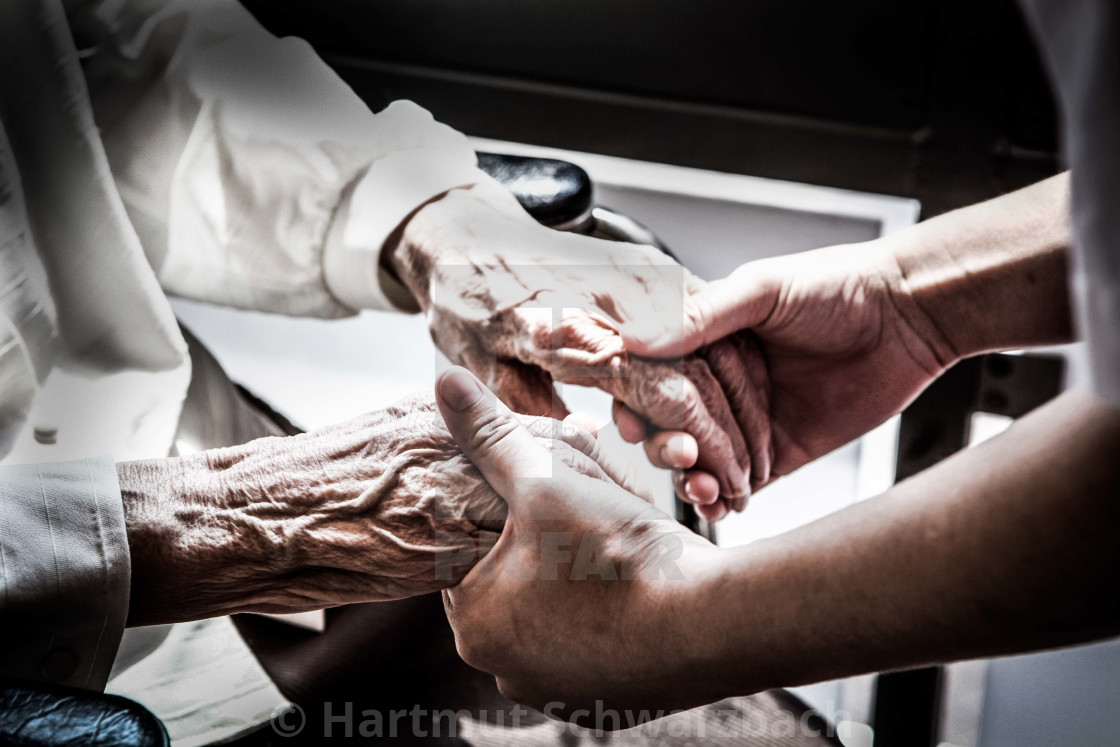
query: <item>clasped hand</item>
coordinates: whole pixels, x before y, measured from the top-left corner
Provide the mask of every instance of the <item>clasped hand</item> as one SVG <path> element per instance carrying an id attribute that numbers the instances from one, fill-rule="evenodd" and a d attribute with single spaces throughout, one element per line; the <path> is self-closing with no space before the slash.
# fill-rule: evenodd
<path id="1" fill-rule="evenodd" d="M 954 360 L 956 355 L 912 297 L 885 240 L 748 263 L 725 279 L 706 284 L 655 249 L 561 233 L 538 226 L 503 190 L 482 186 L 454 191 L 425 207 L 407 225 L 388 262 L 428 315 L 433 340 L 454 361 L 472 370 L 515 411 L 562 417 L 567 413 L 552 387 L 554 381 L 598 387 L 614 396 L 620 433 L 629 442 L 643 442 L 655 466 L 674 470 L 675 491 L 711 520 L 743 508 L 750 493 L 856 437 L 893 415 Z"/>
<path id="2" fill-rule="evenodd" d="M 453 441 L 430 396 L 423 396 L 353 420 L 304 435 L 266 439 L 180 458 L 118 464 L 132 564 L 129 626 L 191 620 L 243 611 L 296 612 L 352 603 L 390 600 L 439 590 L 457 583 L 492 544 L 506 519 L 506 505 Z M 642 492 L 629 475 L 600 454 L 594 438 L 577 427 L 540 417 L 522 416 L 518 422 L 557 463 L 592 479 Z"/>
<path id="3" fill-rule="evenodd" d="M 627 350 L 650 357 L 693 355 L 706 361 L 734 414 L 749 453 L 751 487 L 755 490 L 860 436 L 898 412 L 961 356 L 910 292 L 888 239 L 856 245 L 840 246 L 748 263 L 727 277 L 685 295 L 683 326 L 654 318 L 622 328 Z M 720 519 L 728 509 L 709 476 L 698 469 L 677 472 L 673 478 L 678 493 L 711 519 Z M 677 436 L 624 406 L 616 415 L 623 438 L 635 442 L 644 439 L 651 458 L 665 468 L 676 466 L 657 459 L 657 445 Z"/>
<path id="4" fill-rule="evenodd" d="M 765 434 L 742 429 L 733 405 L 744 411 L 765 407 L 765 392 L 756 387 L 726 391 L 715 377 L 726 357 L 690 355 L 682 360 L 639 358 L 627 354 L 619 329 L 640 319 L 678 317 L 688 296 L 702 291 L 705 284 L 653 247 L 605 241 L 550 230 L 535 223 L 504 190 L 486 184 L 450 192 L 421 209 L 406 225 L 399 241 L 387 255 L 391 269 L 409 289 L 428 318 L 434 343 L 453 361 L 473 371 L 515 411 L 563 418 L 567 413 L 552 385 L 556 382 L 602 388 L 658 429 L 684 432 L 686 436 L 662 439 L 653 458 L 663 466 L 694 467 L 711 474 L 717 492 L 741 508 L 750 489 L 750 473 L 768 474 L 768 453 L 753 446 L 765 442 Z M 763 425 L 766 421 L 755 419 L 749 425 Z"/>

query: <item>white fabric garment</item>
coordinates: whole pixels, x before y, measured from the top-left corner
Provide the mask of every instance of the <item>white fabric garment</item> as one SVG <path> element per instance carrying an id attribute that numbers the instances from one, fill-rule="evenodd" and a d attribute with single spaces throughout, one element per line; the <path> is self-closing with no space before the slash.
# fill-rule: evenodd
<path id="1" fill-rule="evenodd" d="M 117 461 L 168 455 L 191 374 L 190 358 L 163 293 L 270 312 L 331 317 L 353 314 L 360 308 L 416 309 L 408 293 L 379 267 L 385 239 L 413 209 L 449 189 L 483 181 L 468 141 L 413 104 L 397 103 L 375 116 L 302 40 L 274 38 L 234 0 L 5 0 L 0 9 L 0 442 L 3 464 L 71 461 L 109 453 Z M 117 677 L 118 689 L 168 719 L 174 737 L 196 743 L 226 737 L 266 717 L 279 696 L 230 624 L 216 624 L 149 636 L 158 649 Z M 126 552 L 120 494 L 111 469 L 90 489 L 100 507 L 116 508 L 102 523 L 117 541 L 105 543 L 105 552 Z M 196 663 L 203 658 L 176 650 L 187 643 L 236 663 L 239 676 L 222 678 L 205 665 L 160 670 L 169 661 Z M 127 606 L 127 596 L 89 590 L 88 606 Z M 117 621 L 97 637 L 115 649 L 122 636 L 123 614 L 96 619 Z M 67 544 L 44 513 L 41 547 Z M 102 687 L 107 671 L 86 680 L 54 679 L 86 687 Z M 106 556 L 106 572 L 127 574 L 127 561 Z M 6 502 L 31 499 L 0 484 Z M 123 647 L 141 653 L 152 649 L 142 641 Z M 79 665 L 92 654 L 78 649 Z M 79 461 L 56 472 L 69 475 Z"/>
<path id="2" fill-rule="evenodd" d="M 1028 19 L 1032 22 L 1044 61 L 1048 64 L 1062 119 L 1062 143 L 1071 171 L 1071 192 L 1074 241 L 1071 264 L 1074 305 L 1079 333 L 1089 344 L 1093 385 L 1100 396 L 1120 407 L 1120 210 L 1116 210 L 1120 194 L 1120 91 L 1120 5 L 1113 0 L 1021 0 Z"/>
<path id="3" fill-rule="evenodd" d="M 71 15 L 75 36 L 92 51 L 83 61 L 102 137 L 120 194 L 165 291 L 225 305 L 302 315 L 342 316 L 361 308 L 414 308 L 405 290 L 378 267 L 377 255 L 386 237 L 419 205 L 445 190 L 485 179 L 464 136 L 436 122 L 422 108 L 398 101 L 376 117 L 301 39 L 272 37 L 234 0 L 107 0 L 77 3 Z M 344 208 L 344 224 L 331 231 L 336 209 Z"/>

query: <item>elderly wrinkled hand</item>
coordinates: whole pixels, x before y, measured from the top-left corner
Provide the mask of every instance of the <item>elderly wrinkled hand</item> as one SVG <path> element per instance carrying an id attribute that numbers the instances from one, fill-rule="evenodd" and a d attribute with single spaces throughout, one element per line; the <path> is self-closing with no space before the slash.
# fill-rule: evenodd
<path id="1" fill-rule="evenodd" d="M 423 208 L 406 224 L 401 237 L 388 256 L 388 263 L 427 314 L 434 343 L 453 361 L 471 369 L 515 411 L 564 417 L 565 409 L 553 390 L 553 381 L 601 388 L 661 429 L 687 433 L 668 445 L 670 467 L 695 467 L 716 476 L 720 494 L 740 503 L 749 488 L 749 451 L 723 391 L 705 360 L 695 356 L 676 362 L 628 357 L 618 330 L 623 325 L 652 316 L 679 315 L 685 296 L 699 291 L 704 283 L 653 247 L 603 241 L 544 228 L 531 219 L 506 192 L 489 184 L 453 191 Z"/>
<path id="2" fill-rule="evenodd" d="M 130 626 L 198 619 L 242 611 L 295 612 L 357 602 L 384 601 L 436 591 L 458 582 L 485 552 L 503 524 L 507 507 L 453 441 L 430 397 L 422 397 L 313 433 L 283 438 L 269 438 L 180 458 L 118 464 L 132 563 Z M 559 462 L 593 479 L 635 487 L 631 477 L 601 456 L 594 438 L 578 427 L 545 418 L 525 416 L 519 421 Z"/>

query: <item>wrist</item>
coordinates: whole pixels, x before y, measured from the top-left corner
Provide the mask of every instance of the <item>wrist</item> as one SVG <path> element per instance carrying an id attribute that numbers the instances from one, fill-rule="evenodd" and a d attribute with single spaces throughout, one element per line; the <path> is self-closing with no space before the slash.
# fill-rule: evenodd
<path id="1" fill-rule="evenodd" d="M 219 486 L 204 460 L 192 457 L 117 463 L 117 472 L 123 503 L 132 570 L 128 626 L 186 621 L 228 614 L 247 607 L 246 602 L 263 591 L 258 561 L 239 529 L 247 521 L 240 511 L 224 507 Z"/>
<path id="2" fill-rule="evenodd" d="M 386 241 L 382 257 L 382 266 L 410 291 L 424 311 L 430 306 L 430 283 L 434 268 L 441 263 L 459 265 L 484 265 L 490 253 L 500 253 L 508 261 L 518 249 L 530 248 L 536 242 L 531 240 L 525 245 L 511 237 L 524 236 L 523 231 L 540 229 L 539 225 L 529 217 L 506 189 L 493 181 L 484 181 L 470 186 L 449 190 L 417 208 Z M 479 244 L 479 237 L 484 237 L 486 244 Z"/>
<path id="3" fill-rule="evenodd" d="M 429 282 L 433 267 L 440 261 L 441 251 L 449 253 L 451 248 L 441 235 L 440 224 L 444 211 L 439 203 L 446 197 L 446 192 L 422 205 L 409 215 L 387 239 L 381 253 L 381 267 L 410 293 L 422 311 L 426 311 L 430 305 L 430 289 Z"/>
<path id="4" fill-rule="evenodd" d="M 1070 243 L 1068 175 L 1062 175 L 997 199 L 942 215 L 881 240 L 898 271 L 904 292 L 934 331 L 942 338 L 955 359 L 990 351 L 1068 342 L 1072 340 L 1068 284 L 1068 248 Z"/>
<path id="5" fill-rule="evenodd" d="M 724 698 L 750 694 L 766 689 L 769 680 L 753 666 L 742 666 L 745 642 L 740 635 L 749 622 L 736 618 L 734 611 L 739 606 L 728 603 L 740 594 L 739 579 L 733 567 L 736 551 L 708 545 L 699 552 L 686 551 L 682 558 L 683 580 L 669 583 L 668 592 L 663 602 L 665 619 L 673 621 L 674 646 L 679 646 L 675 679 L 680 685 L 686 703 L 713 702 Z"/>
<path id="6" fill-rule="evenodd" d="M 967 291 L 960 287 L 960 271 L 935 253 L 924 251 L 920 225 L 899 233 L 876 240 L 871 254 L 876 270 L 886 287 L 889 300 L 894 311 L 905 326 L 930 352 L 934 361 L 944 370 L 971 354 L 975 343 L 968 339 L 957 318 L 964 312 L 961 296 Z"/>

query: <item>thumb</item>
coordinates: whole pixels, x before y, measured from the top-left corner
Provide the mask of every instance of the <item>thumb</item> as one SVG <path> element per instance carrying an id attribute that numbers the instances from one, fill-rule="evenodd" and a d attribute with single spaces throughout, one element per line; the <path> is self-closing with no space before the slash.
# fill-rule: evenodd
<path id="1" fill-rule="evenodd" d="M 521 498 L 525 490 L 535 482 L 551 477 L 556 466 L 548 451 L 539 444 L 511 411 L 468 370 L 455 366 L 443 373 L 436 382 L 436 398 L 438 406 L 452 437 L 487 481 L 513 508 Z"/>
<path id="2" fill-rule="evenodd" d="M 659 316 L 661 324 L 656 325 L 649 319 L 633 322 L 622 327 L 621 332 L 627 351 L 640 356 L 663 358 L 681 357 L 744 328 L 755 326 L 767 319 L 774 305 L 774 296 L 771 284 L 763 282 L 760 278 L 750 278 L 754 273 L 744 272 L 749 265 L 740 268 L 725 278 L 708 283 L 701 289 L 685 297 L 680 325 L 664 325 L 664 316 Z"/>

